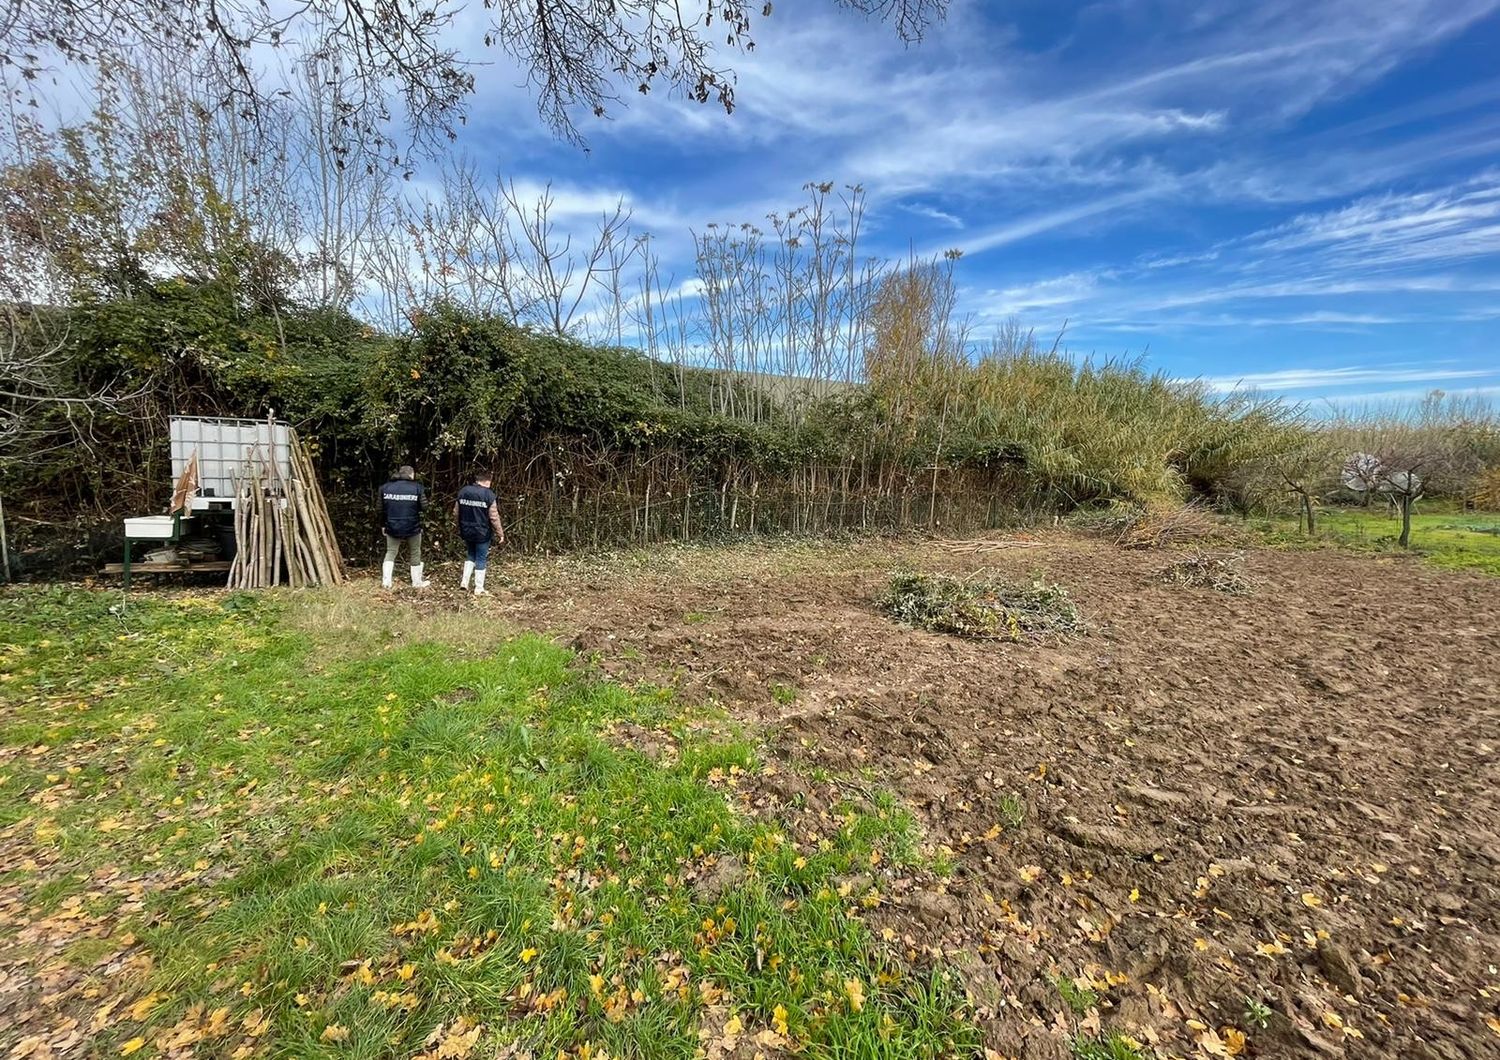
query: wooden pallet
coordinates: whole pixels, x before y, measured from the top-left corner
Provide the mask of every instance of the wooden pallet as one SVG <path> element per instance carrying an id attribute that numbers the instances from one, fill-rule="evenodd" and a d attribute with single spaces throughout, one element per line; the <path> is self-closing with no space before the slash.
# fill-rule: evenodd
<path id="1" fill-rule="evenodd" d="M 230 567 L 229 561 L 214 560 L 194 563 L 168 562 L 147 562 L 133 563 L 130 568 L 130 575 L 178 573 L 226 573 Z M 108 563 L 100 571 L 104 574 L 123 574 L 126 566 L 122 563 Z"/>

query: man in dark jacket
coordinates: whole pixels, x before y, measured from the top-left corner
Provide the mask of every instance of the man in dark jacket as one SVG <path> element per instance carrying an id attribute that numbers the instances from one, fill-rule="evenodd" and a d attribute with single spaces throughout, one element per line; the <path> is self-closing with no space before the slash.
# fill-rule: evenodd
<path id="1" fill-rule="evenodd" d="M 467 589 L 472 575 L 475 595 L 487 595 L 484 588 L 488 553 L 492 542 L 504 543 L 504 530 L 499 516 L 496 495 L 490 488 L 492 479 L 488 472 L 477 472 L 473 478 L 473 482 L 459 492 L 455 507 L 459 533 L 468 551 L 461 580 L 461 588 Z"/>
<path id="2" fill-rule="evenodd" d="M 415 479 L 414 468 L 403 465 L 397 470 L 393 479 L 382 486 L 380 492 L 383 514 L 383 528 L 386 539 L 386 552 L 382 568 L 382 586 L 391 589 L 396 559 L 402 542 L 407 541 L 411 583 L 415 588 L 427 588 L 431 583 L 423 578 L 421 516 L 424 500 L 424 489 Z"/>

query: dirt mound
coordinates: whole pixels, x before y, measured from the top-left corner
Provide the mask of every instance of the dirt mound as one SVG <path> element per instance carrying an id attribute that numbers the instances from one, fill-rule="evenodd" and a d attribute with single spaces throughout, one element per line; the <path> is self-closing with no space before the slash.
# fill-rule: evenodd
<path id="1" fill-rule="evenodd" d="M 1251 596 L 1182 591 L 1158 580 L 1159 557 L 1094 540 L 1060 538 L 1026 550 L 970 556 L 931 546 L 867 545 L 792 556 L 779 563 L 746 549 L 640 573 L 591 571 L 586 581 L 523 568 L 491 607 L 560 632 L 615 674 L 674 683 L 761 725 L 782 770 L 759 800 L 766 813 L 807 802 L 798 774 L 821 770 L 890 787 L 920 815 L 932 846 L 933 873 L 883 879 L 869 919 L 916 960 L 943 959 L 964 972 L 993 1049 L 1002 1055 L 1065 1056 L 1069 1038 L 1120 1032 L 1164 1054 L 1287 1057 L 1405 1057 L 1447 1060 L 1500 1056 L 1500 692 L 1500 582 L 1356 554 L 1248 552 L 1243 566 L 1264 590 Z M 1064 640 L 976 641 L 895 626 L 874 605 L 895 565 L 961 577 L 983 567 L 1025 581 L 1038 569 L 1071 589 L 1090 632 Z"/>

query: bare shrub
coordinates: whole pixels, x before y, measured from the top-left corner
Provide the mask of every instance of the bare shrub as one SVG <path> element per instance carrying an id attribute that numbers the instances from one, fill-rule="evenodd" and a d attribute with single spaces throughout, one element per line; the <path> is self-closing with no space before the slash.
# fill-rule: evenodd
<path id="1" fill-rule="evenodd" d="M 1207 507 L 1195 503 L 1178 506 L 1153 506 L 1142 508 L 1120 528 L 1115 538 L 1116 543 L 1125 549 L 1158 549 L 1182 545 L 1232 541 L 1236 533 Z"/>
<path id="2" fill-rule="evenodd" d="M 1491 467 L 1477 476 L 1472 496 L 1473 502 L 1478 508 L 1488 511 L 1500 511 L 1500 467 Z"/>

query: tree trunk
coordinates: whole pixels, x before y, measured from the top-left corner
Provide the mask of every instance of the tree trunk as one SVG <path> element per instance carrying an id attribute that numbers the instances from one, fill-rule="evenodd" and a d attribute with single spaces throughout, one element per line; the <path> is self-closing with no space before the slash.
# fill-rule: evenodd
<path id="1" fill-rule="evenodd" d="M 1306 522 L 1306 535 L 1313 536 L 1315 532 L 1315 521 L 1314 510 L 1309 493 L 1303 492 L 1301 495 L 1301 499 Z"/>
<path id="2" fill-rule="evenodd" d="M 1402 529 L 1399 542 L 1401 548 L 1409 548 L 1411 525 L 1412 496 L 1408 493 L 1402 493 L 1400 500 L 1400 504 L 1402 520 Z"/>

